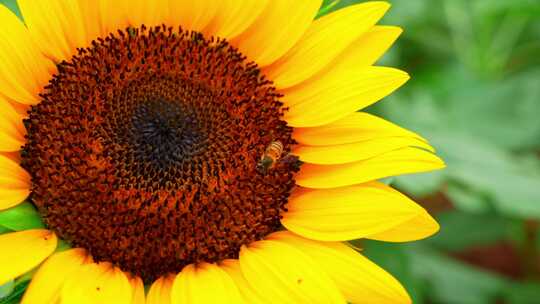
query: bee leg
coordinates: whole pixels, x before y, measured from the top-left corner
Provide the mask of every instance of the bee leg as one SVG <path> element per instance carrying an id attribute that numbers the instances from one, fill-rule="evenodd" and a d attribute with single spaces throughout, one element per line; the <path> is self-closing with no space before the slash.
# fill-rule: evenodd
<path id="1" fill-rule="evenodd" d="M 303 163 L 299 158 L 299 157 L 290 153 L 289 153 L 280 160 L 280 161 L 283 165 L 287 166 L 291 169 L 296 172 L 300 170 L 300 168 Z"/>
<path id="2" fill-rule="evenodd" d="M 260 163 L 258 163 L 256 167 L 256 171 L 261 174 L 264 175 L 268 174 L 267 173 L 267 168 L 263 165 Z"/>

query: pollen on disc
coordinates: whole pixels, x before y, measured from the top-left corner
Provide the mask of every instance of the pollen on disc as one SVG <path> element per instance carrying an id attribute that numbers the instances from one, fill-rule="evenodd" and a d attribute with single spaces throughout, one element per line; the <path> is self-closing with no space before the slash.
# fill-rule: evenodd
<path id="1" fill-rule="evenodd" d="M 197 262 L 212 262 L 236 257 L 241 246 L 257 240 L 280 228 L 279 218 L 293 185 L 296 167 L 290 162 L 279 162 L 264 174 L 255 169 L 268 144 L 279 140 L 287 153 L 293 144 L 291 130 L 282 119 L 283 111 L 279 96 L 272 84 L 260 72 L 257 66 L 223 40 L 162 26 L 149 29 L 144 27 L 117 32 L 93 41 L 90 47 L 79 50 L 76 56 L 58 65 L 58 71 L 44 90 L 41 103 L 32 107 L 26 120 L 27 142 L 22 151 L 22 165 L 32 176 L 32 200 L 42 215 L 47 226 L 74 246 L 85 248 L 99 261 L 108 261 L 149 281 L 170 272 L 177 272 L 185 265 Z"/>

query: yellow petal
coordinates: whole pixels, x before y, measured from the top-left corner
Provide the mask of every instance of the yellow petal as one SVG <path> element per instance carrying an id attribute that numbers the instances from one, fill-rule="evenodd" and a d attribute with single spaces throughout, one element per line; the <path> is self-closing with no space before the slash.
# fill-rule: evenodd
<path id="1" fill-rule="evenodd" d="M 144 285 L 142 280 L 138 276 L 134 276 L 128 279 L 131 285 L 133 293 L 132 296 L 132 304 L 146 304 Z M 161 302 L 165 304 L 170 302 Z"/>
<path id="2" fill-rule="evenodd" d="M 364 141 L 346 144 L 323 146 L 311 146 L 299 145 L 294 148 L 292 153 L 299 156 L 301 161 L 308 163 L 325 165 L 342 164 L 368 159 L 391 151 L 406 147 L 419 147 L 434 152 L 434 149 L 424 141 L 411 137 L 383 137 Z"/>
<path id="3" fill-rule="evenodd" d="M 297 184 L 303 187 L 312 188 L 332 188 L 356 184 L 379 179 L 391 176 L 428 171 L 444 168 L 444 162 L 434 154 L 417 148 L 409 147 L 396 150 L 364 160 L 351 163 L 336 165 L 328 165 L 302 164 L 300 171 L 295 178 Z"/>
<path id="4" fill-rule="evenodd" d="M 365 238 L 389 242 L 408 242 L 423 239 L 432 235 L 438 232 L 440 228 L 439 224 L 424 210 L 421 213 L 411 219 L 396 226 L 391 229 L 367 236 Z"/>
<path id="5" fill-rule="evenodd" d="M 28 189 L 0 189 L 0 211 L 3 210 L 11 208 L 25 201 L 25 200 L 30 194 L 30 190 Z"/>
<path id="6" fill-rule="evenodd" d="M 345 303 L 343 296 L 328 275 L 306 254 L 291 246 L 275 241 L 266 240 L 253 243 L 248 247 L 242 247 L 239 260 L 242 272 L 249 283 L 253 288 L 275 303 Z"/>
<path id="7" fill-rule="evenodd" d="M 284 118 L 291 127 L 313 127 L 331 123 L 372 104 L 385 97 L 405 83 L 409 78 L 408 73 L 392 68 L 371 66 L 360 68 L 353 66 L 347 66 L 340 68 L 334 68 L 323 76 L 302 83 L 296 86 L 281 92 L 284 96 L 282 100 L 289 109 L 285 114 Z"/>
<path id="8" fill-rule="evenodd" d="M 11 104 L 0 96 L 0 152 L 8 152 L 19 151 L 26 141 L 24 137 L 26 133 L 22 120 L 22 116 L 17 112 Z"/>
<path id="9" fill-rule="evenodd" d="M 313 146 L 318 146 L 335 145 L 351 143 L 369 140 L 376 138 L 387 137 L 414 137 L 426 141 L 423 137 L 413 132 L 402 128 L 383 119 L 365 112 L 355 112 L 329 124 L 310 128 L 294 128 L 293 138 L 301 144 Z"/>
<path id="10" fill-rule="evenodd" d="M 369 66 L 374 64 L 392 45 L 401 34 L 404 31 L 400 28 L 395 26 L 373 26 L 368 32 L 353 43 L 338 56 L 328 67 L 329 68 L 344 66 Z"/>
<path id="11" fill-rule="evenodd" d="M 17 188 L 28 188 L 30 184 L 30 176 L 20 165 L 10 158 L 4 155 L 0 154 L 0 189 L 6 189 L 6 187 Z M 9 180 L 13 180 L 12 183 L 4 183 L 1 181 L 7 181 Z"/>
<path id="12" fill-rule="evenodd" d="M 60 295 L 60 303 L 65 304 L 88 304 L 103 303 L 132 304 L 132 287 L 126 275 L 119 269 L 113 266 L 109 263 L 91 263 L 82 266 L 76 271 L 70 274 L 66 279 L 66 281 L 61 290 Z"/>
<path id="13" fill-rule="evenodd" d="M 30 193 L 30 176 L 24 169 L 20 167 L 18 163 L 5 155 L 0 154 L 0 210 L 7 209 L 17 205 L 25 200 Z"/>
<path id="14" fill-rule="evenodd" d="M 269 0 L 260 0 L 256 1 L 248 0 L 223 0 L 218 2 L 214 2 L 214 5 L 220 5 L 219 9 L 210 23 L 204 31 L 204 32 L 210 36 L 215 36 L 228 39 L 232 39 L 239 35 L 249 27 L 262 12 Z"/>
<path id="15" fill-rule="evenodd" d="M 13 136 L 8 134 L 7 133 L 0 130 L 0 151 L 18 151 L 24 146 L 25 140 L 24 142 L 24 137 L 21 135 L 17 135 Z M 1 122 L 0 124 L 0 129 L 3 127 Z"/>
<path id="16" fill-rule="evenodd" d="M 272 0 L 266 7 L 262 13 L 248 29 L 238 37 L 231 41 L 232 44 L 238 47 L 241 52 L 246 55 L 249 61 L 254 61 L 260 66 L 265 66 L 271 64 L 285 54 L 300 38 L 305 32 L 311 23 L 321 5 L 322 0 L 304 0 L 296 1 L 292 6 L 290 0 Z"/>
<path id="17" fill-rule="evenodd" d="M 52 231 L 37 229 L 10 233 L 0 235 L 0 261 L 0 285 L 25 273 L 37 266 L 51 254 L 55 251 L 57 240 L 56 236 Z"/>
<path id="18" fill-rule="evenodd" d="M 31 107 L 31 105 L 27 104 L 19 103 L 21 102 L 10 101 L 8 100 L 9 103 L 13 108 L 21 117 L 26 118 Z M 1 95 L 1 91 L 0 93 Z"/>
<path id="19" fill-rule="evenodd" d="M 307 238 L 324 241 L 341 241 L 357 239 L 366 237 L 390 230 L 413 219 L 417 216 L 425 213 L 424 209 L 397 191 L 379 182 L 372 182 L 359 185 L 329 189 L 310 189 L 300 188 L 295 190 L 289 200 L 287 207 L 288 211 L 284 213 L 281 222 L 288 230 Z"/>
<path id="20" fill-rule="evenodd" d="M 315 20 L 295 46 L 291 49 L 281 58 L 263 70 L 264 74 L 273 81 L 278 89 L 284 89 L 297 84 L 309 78 L 325 67 L 351 44 L 372 27 L 384 14 L 391 5 L 384 2 L 368 2 L 350 6 Z M 372 46 L 367 44 L 364 48 L 369 48 Z"/>
<path id="21" fill-rule="evenodd" d="M 113 1 L 107 0 L 100 0 L 98 5 L 101 17 L 101 21 L 104 35 L 107 35 L 112 32 L 115 33 L 119 30 L 125 30 L 128 26 L 135 27 L 139 27 L 144 24 L 147 27 L 151 27 L 161 25 L 167 17 L 169 8 L 169 0 L 154 0 L 150 1 L 144 0 L 117 0 Z M 175 1 L 171 1 L 173 4 Z"/>
<path id="22" fill-rule="evenodd" d="M 237 287 L 245 303 L 252 303 L 257 304 L 264 303 L 268 303 L 268 301 L 265 301 L 265 295 L 260 295 L 256 290 L 251 287 L 244 276 L 241 271 L 240 265 L 238 260 L 234 259 L 229 259 L 221 262 L 220 266 L 221 266 L 224 271 L 226 271 L 233 280 Z"/>
<path id="23" fill-rule="evenodd" d="M 50 61 L 43 56 L 39 50 L 38 45 L 32 40 L 27 29 L 21 21 L 7 8 L 3 5 L 0 5 L 0 24 L 2 28 L 0 32 L 0 94 L 20 103 L 27 104 L 37 104 L 40 100 L 39 94 L 50 78 L 55 68 Z"/>
<path id="24" fill-rule="evenodd" d="M 20 151 L 15 151 L 17 152 L 0 152 L 0 156 L 3 156 L 15 162 L 16 163 L 20 163 L 21 160 Z"/>
<path id="25" fill-rule="evenodd" d="M 118 30 L 122 30 L 126 29 L 129 25 L 130 20 L 128 6 L 129 8 L 129 0 L 119 0 L 115 1 L 103 0 L 97 0 L 99 1 L 94 1 L 93 5 L 97 6 L 99 10 L 98 14 L 101 19 L 95 20 L 100 23 L 101 27 L 102 36 L 105 36 L 112 32 L 116 33 Z M 139 6 L 141 1 L 133 1 L 138 3 L 134 4 Z"/>
<path id="26" fill-rule="evenodd" d="M 215 264 L 202 263 L 196 266 L 192 265 L 187 266 L 177 275 L 173 285 L 171 298 L 173 304 L 179 304 L 188 303 L 192 304 L 223 303 L 229 303 L 234 304 L 239 303 L 243 303 L 242 298 L 238 290 L 231 277 L 225 271 Z"/>
<path id="27" fill-rule="evenodd" d="M 74 272 L 79 270 L 80 267 L 84 264 L 87 259 L 87 253 L 82 249 L 72 249 L 63 252 L 57 253 L 48 258 L 38 269 L 25 293 L 21 303 L 24 304 L 42 304 L 57 303 L 60 297 L 60 291 L 67 277 Z"/>
<path id="28" fill-rule="evenodd" d="M 180 26 L 185 30 L 191 31 L 191 30 L 200 32 L 208 26 L 218 12 L 219 5 L 218 5 L 217 1 L 211 0 L 199 0 L 195 1 L 189 0 L 169 0 L 169 11 L 165 18 L 165 24 L 171 26 L 176 27 Z"/>
<path id="29" fill-rule="evenodd" d="M 319 242 L 306 239 L 292 233 L 283 231 L 275 233 L 269 236 L 269 239 L 275 240 L 289 244 L 300 250 L 308 255 L 322 268 L 326 271 L 335 282 L 348 301 L 352 303 L 378 303 L 382 304 L 411 303 L 411 300 L 403 287 L 394 277 L 359 253 L 350 247 L 340 242 Z"/>
<path id="30" fill-rule="evenodd" d="M 78 0 L 50 0 L 44 1 L 22 0 L 18 0 L 20 10 L 31 36 L 37 43 L 45 55 L 57 62 L 70 59 L 76 52 L 76 47 L 85 47 L 88 42 L 83 14 Z"/>
<path id="31" fill-rule="evenodd" d="M 139 27 L 144 24 L 148 27 L 157 26 L 162 25 L 164 20 L 169 12 L 169 2 L 179 2 L 176 0 L 171 1 L 165 0 L 154 0 L 150 1 L 146 0 L 128 0 L 127 3 L 128 21 L 130 26 L 135 27 Z M 193 1 L 194 3 L 199 1 Z"/>
<path id="32" fill-rule="evenodd" d="M 147 297 L 146 304 L 168 304 L 172 303 L 171 300 L 171 296 L 172 288 L 175 276 L 171 275 L 167 275 L 160 278 L 153 283 L 150 289 Z"/>
<path id="33" fill-rule="evenodd" d="M 87 45 L 90 45 L 91 41 L 96 39 L 96 38 L 104 36 L 109 33 L 104 33 L 104 30 L 102 22 L 102 17 L 100 9 L 100 6 L 96 0 L 78 0 L 80 9 L 83 13 L 83 20 L 85 28 L 87 41 Z"/>

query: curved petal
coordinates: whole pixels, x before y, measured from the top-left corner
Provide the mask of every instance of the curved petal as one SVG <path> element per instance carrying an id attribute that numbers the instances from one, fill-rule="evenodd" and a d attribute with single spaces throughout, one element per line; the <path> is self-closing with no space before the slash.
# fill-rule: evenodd
<path id="1" fill-rule="evenodd" d="M 218 12 L 220 5 L 217 1 L 211 0 L 202 0 L 198 1 L 186 0 L 169 0 L 169 11 L 165 18 L 165 24 L 175 27 L 181 26 L 183 30 L 194 31 L 198 31 L 200 32 L 208 26 Z"/>
<path id="2" fill-rule="evenodd" d="M 87 30 L 84 20 L 84 13 L 79 5 L 79 0 L 50 0 L 44 1 L 22 0 L 18 0 L 20 9 L 31 36 L 36 42 L 47 57 L 51 58 L 56 62 L 67 60 L 77 52 L 76 48 L 81 47 L 85 47 L 89 41 L 87 35 Z"/>
<path id="3" fill-rule="evenodd" d="M 276 241 L 266 240 L 253 243 L 248 247 L 243 246 L 240 252 L 240 267 L 247 281 L 255 289 L 275 303 L 345 303 L 345 300 L 335 284 L 325 272 L 306 254 L 291 246 Z"/>
<path id="4" fill-rule="evenodd" d="M 346 69 L 353 66 L 359 69 L 373 65 L 392 45 L 401 34 L 404 31 L 400 28 L 395 26 L 374 26 L 363 35 L 351 44 L 332 61 L 319 71 L 310 79 L 307 81 L 314 81 L 319 78 L 323 77 L 327 74 L 333 73 L 333 70 Z M 284 86 L 280 89 L 287 88 L 287 86 Z"/>
<path id="5" fill-rule="evenodd" d="M 388 121 L 368 113 L 362 112 L 355 112 L 331 123 L 317 127 L 305 128 L 294 128 L 293 133 L 293 138 L 301 144 L 313 146 L 339 145 L 369 140 L 376 138 L 387 137 L 413 137 L 427 142 L 427 140 L 415 133 L 400 127 Z"/>
<path id="6" fill-rule="evenodd" d="M 175 276 L 171 275 L 167 275 L 160 278 L 153 283 L 148 293 L 147 297 L 146 304 L 168 304 L 172 303 L 171 298 L 172 287 L 174 282 Z"/>
<path id="7" fill-rule="evenodd" d="M 0 210 L 5 210 L 13 207 L 18 205 L 23 202 L 30 194 L 30 189 L 0 189 Z"/>
<path id="8" fill-rule="evenodd" d="M 312 146 L 298 145 L 293 149 L 292 153 L 299 156 L 300 160 L 307 163 L 325 165 L 342 164 L 369 159 L 388 152 L 407 147 L 419 147 L 434 152 L 434 149 L 424 141 L 411 137 L 384 137 L 353 143 L 337 145 L 321 146 Z"/>
<path id="9" fill-rule="evenodd" d="M 394 277 L 381 268 L 350 247 L 340 242 L 320 242 L 306 239 L 287 231 L 273 233 L 267 238 L 286 243 L 300 250 L 308 255 L 329 274 L 349 302 L 354 303 L 379 303 L 384 304 L 407 303 L 411 303 L 411 300 L 404 288 Z"/>
<path id="10" fill-rule="evenodd" d="M 357 184 L 392 176 L 443 169 L 445 165 L 443 161 L 433 153 L 416 148 L 410 147 L 399 149 L 368 159 L 347 164 L 329 165 L 303 164 L 295 178 L 297 184 L 303 187 L 325 189 Z"/>
<path id="11" fill-rule="evenodd" d="M 41 304 L 58 303 L 60 295 L 59 293 L 67 277 L 74 272 L 79 270 L 79 269 L 88 259 L 86 252 L 82 249 L 73 249 L 58 253 L 57 253 L 48 258 L 39 268 L 32 280 L 25 293 L 21 303 L 24 304 Z"/>
<path id="12" fill-rule="evenodd" d="M 360 67 L 361 66 L 369 66 L 374 64 L 388 50 L 401 34 L 404 31 L 400 28 L 395 26 L 378 25 L 373 27 L 364 35 L 353 43 L 339 55 L 329 67 L 351 66 L 352 65 Z"/>
<path id="13" fill-rule="evenodd" d="M 227 39 L 229 40 L 234 38 L 239 35 L 249 27 L 259 16 L 268 3 L 268 0 L 260 0 L 256 1 L 248 0 L 223 0 L 215 3 L 221 6 L 210 23 L 205 29 L 204 32 L 209 35 Z"/>
<path id="14" fill-rule="evenodd" d="M 243 303 L 241 296 L 231 277 L 225 271 L 215 264 L 202 263 L 196 266 L 192 265 L 186 266 L 176 277 L 173 284 L 171 298 L 173 304 L 194 303 L 192 304 L 221 303 Z M 210 290 L 213 292 L 208 292 Z"/>
<path id="15" fill-rule="evenodd" d="M 372 104 L 385 97 L 404 84 L 410 78 L 407 73 L 394 68 L 370 66 L 361 68 L 351 65 L 346 65 L 342 67 L 335 67 L 320 77 L 302 83 L 292 88 L 281 91 L 283 95 L 282 100 L 288 109 L 285 113 L 284 118 L 291 127 L 313 127 L 331 123 Z"/>
<path id="16" fill-rule="evenodd" d="M 315 20 L 295 46 L 282 57 L 271 65 L 263 69 L 264 74 L 273 81 L 277 89 L 284 89 L 297 84 L 309 78 L 325 67 L 351 44 L 367 31 L 383 16 L 390 6 L 387 2 L 368 2 L 347 7 Z M 364 47 L 370 48 L 372 46 L 368 45 Z"/>
<path id="17" fill-rule="evenodd" d="M 425 210 L 411 219 L 396 226 L 391 229 L 367 236 L 365 238 L 389 242 L 408 242 L 423 239 L 432 235 L 438 232 L 440 228 L 439 225 Z"/>
<path id="18" fill-rule="evenodd" d="M 220 266 L 221 266 L 224 271 L 226 271 L 233 280 L 237 287 L 245 303 L 252 303 L 256 304 L 265 303 L 269 303 L 268 299 L 265 302 L 265 296 L 258 294 L 256 290 L 251 287 L 242 273 L 239 262 L 238 260 L 229 259 L 221 262 Z"/>
<path id="19" fill-rule="evenodd" d="M 30 193 L 30 175 L 13 160 L 5 155 L 0 154 L 0 210 L 7 209 L 17 205 L 25 200 Z"/>
<path id="20" fill-rule="evenodd" d="M 246 31 L 236 38 L 231 41 L 250 61 L 254 61 L 260 66 L 265 66 L 271 64 L 285 54 L 300 38 L 305 32 L 311 23 L 321 5 L 322 0 L 303 0 L 295 1 L 293 6 L 289 0 L 272 0 L 266 7 L 262 13 Z"/>
<path id="21" fill-rule="evenodd" d="M 29 185 L 30 176 L 24 169 L 20 167 L 20 165 L 13 160 L 4 155 L 0 155 L 0 180 L 5 179 L 11 178 L 18 181 L 22 182 L 23 187 Z M 0 190 L 3 185 L 0 181 Z M 18 184 L 14 183 L 11 185 L 14 186 Z"/>
<path id="22" fill-rule="evenodd" d="M 0 32 L 0 94 L 20 103 L 27 104 L 37 104 L 40 100 L 39 94 L 52 75 L 55 68 L 51 61 L 44 57 L 39 50 L 38 45 L 32 40 L 27 29 L 21 21 L 7 8 L 3 5 L 0 5 L 0 24 L 3 28 Z"/>
<path id="23" fill-rule="evenodd" d="M 378 182 L 373 182 L 364 184 L 330 189 L 297 189 L 290 198 L 281 222 L 287 229 L 295 233 L 311 239 L 323 241 L 343 241 L 363 238 L 394 229 L 400 225 L 405 225 L 415 217 L 426 214 L 424 209 L 405 196 L 390 187 Z M 428 230 L 433 226 L 430 225 L 416 229 Z M 432 235 L 437 230 L 430 230 Z M 395 232 L 399 234 L 399 228 Z"/>
<path id="24" fill-rule="evenodd" d="M 145 295 L 144 285 L 142 280 L 138 276 L 134 276 L 128 279 L 131 285 L 133 293 L 132 296 L 132 304 L 147 304 L 150 302 L 146 302 Z M 168 302 L 159 302 L 165 304 L 170 303 Z M 167 298 L 170 299 L 170 297 Z"/>
<path id="25" fill-rule="evenodd" d="M 0 235 L 0 261 L 0 285 L 25 273 L 37 266 L 50 255 L 54 252 L 57 244 L 57 237 L 53 232 L 46 230 L 37 229 L 33 230 L 28 230 L 4 234 Z"/>
<path id="26" fill-rule="evenodd" d="M 19 151 L 26 141 L 24 137 L 26 133 L 22 120 L 23 120 L 22 116 L 17 112 L 11 104 L 0 96 L 0 152 L 10 152 Z"/>
<path id="27" fill-rule="evenodd" d="M 100 303 L 132 304 L 132 287 L 126 275 L 119 269 L 113 266 L 109 263 L 92 263 L 81 266 L 77 271 L 70 274 L 66 279 L 66 281 L 62 288 L 60 293 L 61 303 L 91 304 Z"/>

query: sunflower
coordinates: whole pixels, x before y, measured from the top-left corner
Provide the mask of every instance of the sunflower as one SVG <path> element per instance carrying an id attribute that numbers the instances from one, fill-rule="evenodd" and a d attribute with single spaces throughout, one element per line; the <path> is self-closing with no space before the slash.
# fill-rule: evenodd
<path id="1" fill-rule="evenodd" d="M 402 32 L 399 27 L 375 25 L 390 7 L 384 1 L 353 5 L 316 19 L 321 0 L 235 1 L 160 1 L 18 0 L 24 24 L 8 9 L 0 5 L 0 210 L 8 212 L 24 205 L 38 211 L 46 228 L 11 231 L 0 235 L 0 285 L 35 270 L 21 303 L 409 303 L 407 292 L 393 277 L 361 255 L 348 241 L 362 238 L 393 242 L 413 241 L 436 233 L 438 225 L 425 210 L 402 194 L 377 180 L 390 176 L 433 170 L 445 167 L 425 138 L 361 110 L 396 90 L 408 80 L 407 72 L 373 65 Z"/>

